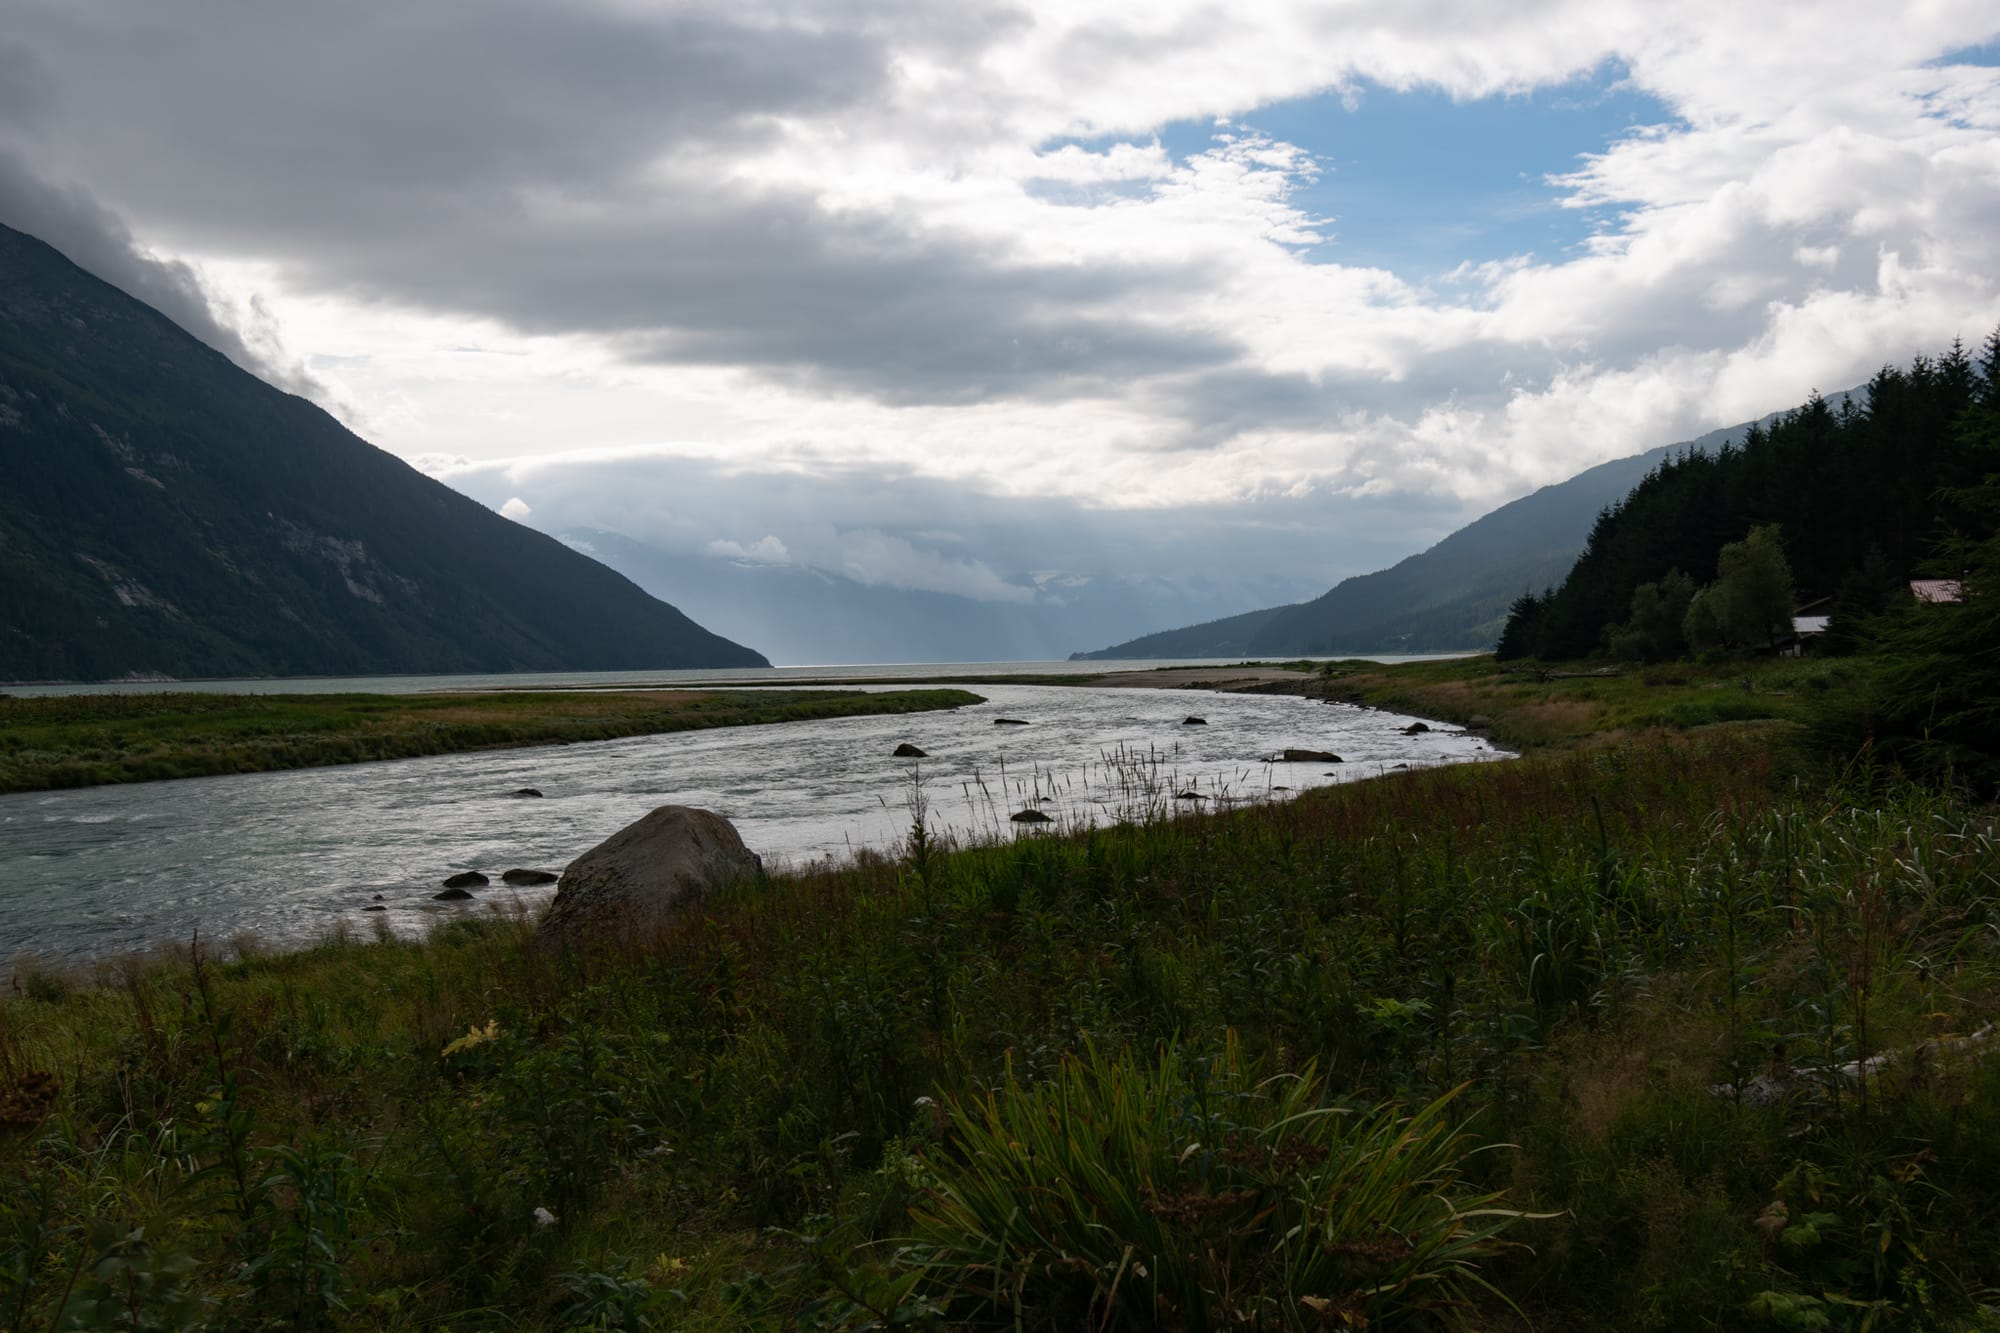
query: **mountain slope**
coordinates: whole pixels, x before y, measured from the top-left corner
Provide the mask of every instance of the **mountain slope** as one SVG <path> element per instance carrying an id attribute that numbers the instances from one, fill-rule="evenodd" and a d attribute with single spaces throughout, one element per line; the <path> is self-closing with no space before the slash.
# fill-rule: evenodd
<path id="1" fill-rule="evenodd" d="M 356 437 L 315 405 L 258 381 L 145 305 L 83 272 L 42 242 L 0 226 L 0 679 L 88 679 L 136 673 L 201 676 L 639 669 L 765 665 L 760 654 L 712 634 L 607 568 L 460 495 Z"/>
<path id="2" fill-rule="evenodd" d="M 1603 464 L 1504 505 L 1389 569 L 1348 578 L 1318 598 L 1294 606 L 1270 608 L 1207 624 L 1158 633 L 1076 657 L 1095 658 L 1319 655 L 1346 652 L 1480 651 L 1492 647 L 1515 597 L 1561 583 L 1583 546 L 1600 511 L 1625 495 L 1666 458 L 1689 449 L 1711 451 L 1741 439 L 1753 423 L 1743 424 Z M 1838 394 L 1827 400 L 1836 405 L 1848 395 Z"/>
<path id="3" fill-rule="evenodd" d="M 705 624 L 734 638 L 754 640 L 774 661 L 788 665 L 876 662 L 982 662 L 1058 659 L 1092 638 L 1140 631 L 1153 624 L 1209 615 L 1247 599 L 1242 587 L 1191 579 L 1096 578 L 1040 589 L 1033 601 L 992 602 L 939 592 L 863 583 L 825 570 L 797 564 L 771 564 L 668 551 L 604 529 L 568 528 L 557 532 L 561 539 L 678 604 Z M 1248 597 L 1297 595 L 1290 579 L 1258 579 Z M 1007 571 L 1008 581 L 1027 581 L 1027 572 Z"/>

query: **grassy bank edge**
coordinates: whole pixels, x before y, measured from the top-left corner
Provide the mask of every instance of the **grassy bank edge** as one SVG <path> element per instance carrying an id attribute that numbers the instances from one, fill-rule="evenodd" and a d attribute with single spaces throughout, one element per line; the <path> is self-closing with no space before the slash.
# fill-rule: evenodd
<path id="1" fill-rule="evenodd" d="M 70 696 L 0 699 L 0 794 L 178 778 L 264 772 L 381 760 L 598 741 L 717 727 L 933 711 L 982 703 L 982 696 L 958 689 L 923 688 L 881 692 L 842 690 L 617 692 L 547 695 L 516 692 L 464 695 L 297 695 L 169 694 Z"/>

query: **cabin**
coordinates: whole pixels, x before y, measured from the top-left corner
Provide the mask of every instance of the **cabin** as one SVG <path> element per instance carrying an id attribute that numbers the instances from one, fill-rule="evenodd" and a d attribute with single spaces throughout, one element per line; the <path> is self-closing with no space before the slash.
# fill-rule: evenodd
<path id="1" fill-rule="evenodd" d="M 1908 586 L 1913 596 L 1920 602 L 1928 604 L 1957 604 L 1963 601 L 1963 590 L 1961 581 L 1956 579 L 1910 579 Z"/>
<path id="2" fill-rule="evenodd" d="M 1789 639 L 1777 641 L 1773 646 L 1780 656 L 1804 657 L 1826 635 L 1831 624 L 1832 598 L 1823 597 L 1797 607 L 1791 618 L 1791 633 Z"/>

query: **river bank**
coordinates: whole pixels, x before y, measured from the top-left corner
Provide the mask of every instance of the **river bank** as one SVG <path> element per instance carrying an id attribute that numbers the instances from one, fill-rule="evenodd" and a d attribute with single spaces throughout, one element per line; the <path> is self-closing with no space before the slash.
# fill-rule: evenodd
<path id="1" fill-rule="evenodd" d="M 901 714 L 978 704 L 982 696 L 956 689 L 731 691 L 683 690 L 635 692 L 431 694 L 315 694 L 171 693 L 54 695 L 0 699 L 0 793 L 271 771 L 530 746 L 571 744 L 699 729 L 864 715 Z"/>
<path id="2" fill-rule="evenodd" d="M 255 931 L 272 947 L 298 947 L 337 927 L 418 936 L 447 914 L 483 910 L 488 899 L 540 908 L 547 891 L 495 889 L 457 906 L 431 901 L 445 877 L 465 871 L 553 870 L 661 803 L 687 804 L 720 812 L 773 867 L 892 852 L 908 829 L 913 784 L 920 783 L 937 837 L 966 843 L 1014 836 L 1010 815 L 1032 805 L 1061 830 L 1144 815 L 1164 802 L 1187 809 L 1274 798 L 1414 765 L 1498 758 L 1503 752 L 1454 728 L 1407 736 L 1408 717 L 1281 696 L 990 685 L 983 702 L 906 714 L 846 716 L 442 754 L 346 765 L 0 795 L 0 842 L 10 853 L 0 883 L 0 961 L 25 951 L 83 961 L 164 941 Z M 527 715 L 599 696 L 518 696 Z M 1270 761 L 1288 748 L 1339 754 L 1345 763 Z M 896 755 L 905 743 L 926 752 L 921 760 Z"/>
<path id="3" fill-rule="evenodd" d="M 1443 1307 L 1469 1326 L 1784 1328 L 1771 1310 L 1873 1310 L 1879 1323 L 1972 1327 L 2000 1272 L 1992 1183 L 2000 1174 L 2000 1074 L 1973 1056 L 1885 1062 L 1862 1089 L 1800 1077 L 1779 1104 L 1730 1095 L 1780 1065 L 1808 1071 L 1974 1031 L 2000 1003 L 1990 816 L 1946 794 L 1888 784 L 1866 799 L 1789 780 L 1757 727 L 1706 725 L 1541 747 L 1518 762 L 1416 769 L 1214 814 L 1175 813 L 951 853 L 916 843 L 726 892 L 660 934 L 565 954 L 528 948 L 530 923 L 509 912 L 457 915 L 421 939 L 120 964 L 99 988 L 34 974 L 0 1013 L 0 1226 L 19 1261 L 0 1266 L 0 1307 L 39 1327 L 116 1300 L 162 1327 L 291 1322 L 326 1327 L 829 1327 L 1040 1325 L 1143 1325 L 1207 1289 L 1250 1311 L 1341 1310 L 1350 1326 L 1420 1321 Z M 1282 1262 L 1291 1206 L 1338 1200 L 1313 1264 Z M 1069 1239 L 1063 1267 L 1008 1239 L 1015 1219 Z M 1290 1119 L 1278 1091 L 1297 1087 L 1312 1114 Z M 1274 698 L 1301 717 L 1347 711 Z M 1279 1125 L 1350 1126 L 1316 1138 Z"/>

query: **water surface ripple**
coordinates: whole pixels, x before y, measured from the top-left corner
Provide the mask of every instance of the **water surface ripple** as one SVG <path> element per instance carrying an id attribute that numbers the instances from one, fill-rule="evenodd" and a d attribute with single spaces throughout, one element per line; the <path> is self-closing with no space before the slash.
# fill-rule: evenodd
<path id="1" fill-rule="evenodd" d="M 217 940 L 248 930 L 275 944 L 309 942 L 339 922 L 415 933 L 437 915 L 515 898 L 538 907 L 553 891 L 503 889 L 498 876 L 512 866 L 560 871 L 571 858 L 661 803 L 683 803 L 718 810 L 774 868 L 895 845 L 909 830 L 908 784 L 920 772 L 934 830 L 963 838 L 1017 836 L 1010 814 L 1033 805 L 1062 826 L 1119 819 L 1138 805 L 1193 789 L 1208 800 L 1170 803 L 1188 809 L 1380 774 L 1388 768 L 1501 757 L 1477 738 L 1448 727 L 1409 737 L 1404 716 L 1293 697 L 1168 690 L 978 685 L 988 703 L 951 712 L 799 722 L 302 770 L 0 796 L 0 959 L 26 954 L 73 962 L 187 938 L 196 930 Z M 441 905 L 430 898 L 448 873 L 478 869 L 495 881 L 469 905 Z M 1285 747 L 1334 751 L 1345 764 L 1265 762 Z M 890 757 L 907 740 L 930 754 L 920 763 Z M 512 796 L 528 786 L 545 793 L 541 800 Z M 1021 718 L 1028 726 L 995 726 L 996 717 Z M 378 893 L 386 913 L 366 913 Z"/>

